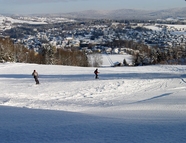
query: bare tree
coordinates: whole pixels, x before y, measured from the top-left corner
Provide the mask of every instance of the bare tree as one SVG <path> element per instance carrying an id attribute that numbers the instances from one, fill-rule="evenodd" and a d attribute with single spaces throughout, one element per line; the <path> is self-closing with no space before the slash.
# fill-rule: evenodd
<path id="1" fill-rule="evenodd" d="M 102 65 L 102 63 L 103 63 L 101 54 L 93 54 L 89 55 L 89 66 L 98 67 Z"/>

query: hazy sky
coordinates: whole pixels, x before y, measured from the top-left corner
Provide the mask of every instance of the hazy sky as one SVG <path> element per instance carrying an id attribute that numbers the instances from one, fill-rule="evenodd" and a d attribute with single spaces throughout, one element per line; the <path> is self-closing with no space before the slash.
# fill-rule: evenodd
<path id="1" fill-rule="evenodd" d="M 184 0 L 0 0 L 0 13 L 3 14 L 25 14 L 46 13 L 60 13 L 73 12 L 87 10 L 111 10 L 127 8 L 142 9 L 146 10 L 153 9 L 151 10 L 166 9 L 171 8 L 186 7 L 186 1 Z"/>

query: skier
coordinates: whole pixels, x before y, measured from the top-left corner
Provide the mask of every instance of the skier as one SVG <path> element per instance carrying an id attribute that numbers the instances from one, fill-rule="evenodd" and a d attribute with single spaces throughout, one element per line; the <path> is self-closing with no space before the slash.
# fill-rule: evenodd
<path id="1" fill-rule="evenodd" d="M 38 74 L 35 69 L 32 74 L 33 78 L 34 77 L 36 84 L 39 84 L 38 75 Z"/>
<path id="2" fill-rule="evenodd" d="M 98 79 L 98 73 L 99 73 L 97 68 L 94 72 L 95 76 L 95 79 Z"/>

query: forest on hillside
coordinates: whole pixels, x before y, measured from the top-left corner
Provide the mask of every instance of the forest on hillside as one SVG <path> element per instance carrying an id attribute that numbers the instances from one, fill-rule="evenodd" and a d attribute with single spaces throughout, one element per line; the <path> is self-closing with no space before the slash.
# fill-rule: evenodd
<path id="1" fill-rule="evenodd" d="M 94 67 L 100 66 L 102 62 L 101 60 L 100 53 L 91 53 L 94 55 L 92 60 L 88 59 L 87 54 L 83 51 L 82 51 L 75 49 L 60 49 L 50 45 L 51 44 L 45 44 L 40 48 L 38 52 L 36 52 L 32 49 L 29 49 L 20 44 L 15 44 L 10 38 L 6 38 L 2 37 L 4 38 L 0 38 L 0 62 L 13 62 L 28 63 L 47 64 L 60 65 L 81 66 L 85 67 L 92 66 L 96 66 Z M 152 47 L 132 41 L 120 40 L 116 40 L 110 43 L 106 43 L 111 47 L 128 47 L 126 48 L 125 48 L 125 52 L 133 56 L 133 65 L 136 66 L 142 65 L 163 64 L 182 64 L 182 65 L 186 64 L 186 49 L 182 46 L 175 47 L 171 48 L 161 48 L 156 46 Z M 119 64 L 122 65 L 126 66 L 128 65 L 124 58 L 123 63 Z"/>
<path id="2" fill-rule="evenodd" d="M 47 64 L 65 65 L 78 66 L 88 66 L 88 61 L 87 57 L 84 52 L 81 52 L 76 50 L 72 50 L 56 49 L 57 48 L 48 44 L 42 46 L 39 50 L 39 52 L 35 52 L 33 49 L 29 49 L 20 44 L 14 44 L 10 38 L 0 38 L 0 62 L 13 62 L 28 63 Z"/>

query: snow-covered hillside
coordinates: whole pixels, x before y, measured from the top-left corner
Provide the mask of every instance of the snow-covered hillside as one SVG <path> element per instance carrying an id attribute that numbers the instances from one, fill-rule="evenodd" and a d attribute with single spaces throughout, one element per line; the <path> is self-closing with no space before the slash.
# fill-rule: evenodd
<path id="1" fill-rule="evenodd" d="M 17 142 L 20 143 L 85 143 L 184 143 L 186 140 L 186 79 L 186 66 L 172 65 L 163 65 L 132 67 L 108 67 L 104 66 L 99 68 L 99 80 L 94 79 L 93 71 L 96 69 L 92 67 L 78 67 L 47 65 L 25 64 L 9 63 L 0 64 L 0 142 L 5 143 Z M 35 85 L 33 77 L 31 75 L 34 69 L 38 71 L 39 75 L 40 85 Z"/>
<path id="2" fill-rule="evenodd" d="M 131 65 L 132 65 L 132 55 L 126 54 L 127 53 L 123 54 L 104 54 L 100 57 L 102 57 L 102 60 L 103 62 L 101 66 L 106 67 L 104 66 L 108 67 L 106 66 L 112 66 L 116 63 L 120 63 L 123 64 L 123 60 L 125 59 L 128 64 Z"/>
<path id="3" fill-rule="evenodd" d="M 23 24 L 27 23 L 26 24 L 38 25 L 39 23 L 39 25 L 52 23 L 57 23 L 70 22 L 74 22 L 75 20 L 65 18 L 57 17 L 31 17 L 27 16 L 29 17 L 12 17 L 0 15 L 0 31 L 2 31 L 13 28 L 15 23 Z"/>

